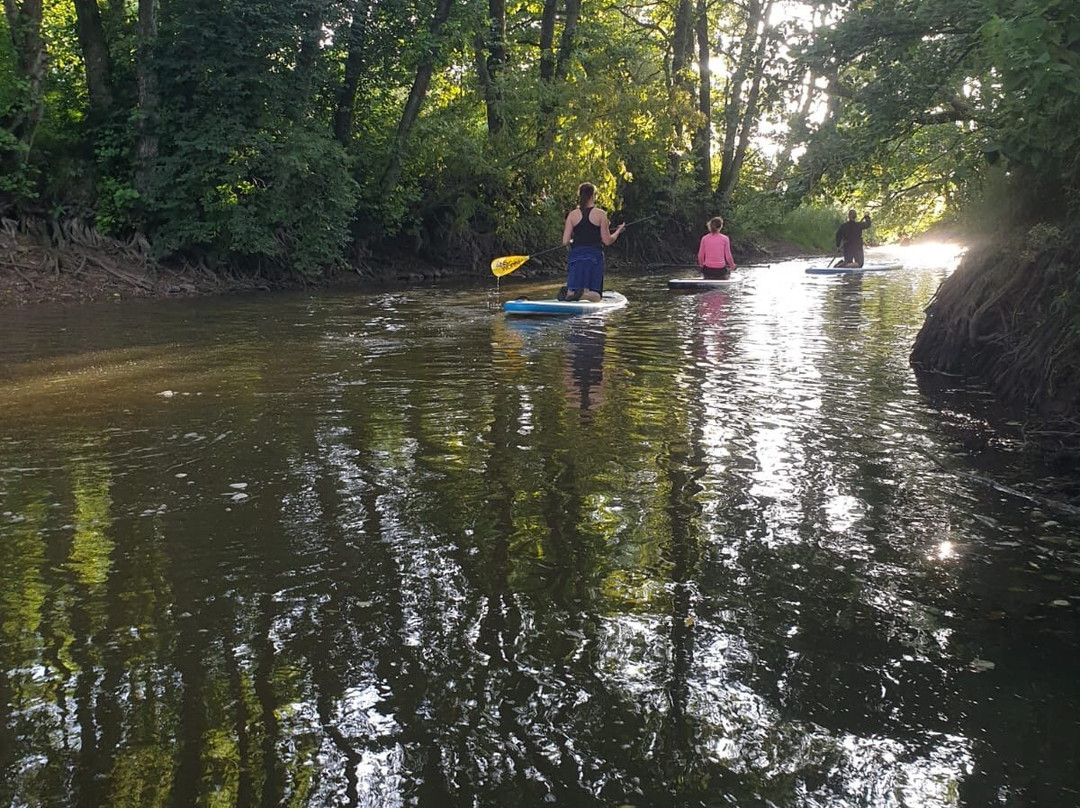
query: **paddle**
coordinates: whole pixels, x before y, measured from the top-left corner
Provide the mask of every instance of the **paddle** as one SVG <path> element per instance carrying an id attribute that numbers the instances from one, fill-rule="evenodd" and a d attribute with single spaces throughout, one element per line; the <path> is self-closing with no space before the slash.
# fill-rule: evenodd
<path id="1" fill-rule="evenodd" d="M 647 270 L 664 269 L 692 269 L 696 270 L 702 268 L 697 263 L 650 263 L 646 265 Z M 764 263 L 750 263 L 746 264 L 741 264 L 737 267 L 740 270 L 755 268 L 769 268 L 772 264 Z"/>
<path id="2" fill-rule="evenodd" d="M 513 272 L 525 263 L 531 259 L 554 251 L 568 245 L 561 244 L 530 255 L 515 255 L 505 256 L 494 259 L 491 263 L 491 270 L 496 277 L 501 277 Z"/>
<path id="3" fill-rule="evenodd" d="M 498 257 L 491 262 L 491 271 L 497 277 L 508 275 L 533 258 L 552 252 L 565 246 L 561 244 L 530 255 L 514 255 Z M 650 219 L 655 218 L 655 214 L 625 224 L 625 228 Z"/>
<path id="4" fill-rule="evenodd" d="M 657 214 L 653 214 L 637 220 L 635 220 L 625 224 L 625 227 L 629 227 L 651 219 L 656 218 Z"/>

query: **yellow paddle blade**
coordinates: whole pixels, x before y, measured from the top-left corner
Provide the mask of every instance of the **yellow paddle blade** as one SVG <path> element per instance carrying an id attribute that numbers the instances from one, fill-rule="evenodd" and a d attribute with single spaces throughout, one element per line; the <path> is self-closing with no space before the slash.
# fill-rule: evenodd
<path id="1" fill-rule="evenodd" d="M 524 255 L 498 257 L 491 262 L 491 270 L 495 276 L 500 277 L 511 273 L 529 260 L 530 256 Z"/>

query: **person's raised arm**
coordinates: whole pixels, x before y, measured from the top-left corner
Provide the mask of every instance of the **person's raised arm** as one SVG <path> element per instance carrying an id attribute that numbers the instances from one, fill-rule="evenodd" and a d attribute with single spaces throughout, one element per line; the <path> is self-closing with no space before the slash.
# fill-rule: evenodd
<path id="1" fill-rule="evenodd" d="M 867 229 L 871 227 L 871 218 L 869 214 L 865 212 L 861 225 L 861 229 Z"/>

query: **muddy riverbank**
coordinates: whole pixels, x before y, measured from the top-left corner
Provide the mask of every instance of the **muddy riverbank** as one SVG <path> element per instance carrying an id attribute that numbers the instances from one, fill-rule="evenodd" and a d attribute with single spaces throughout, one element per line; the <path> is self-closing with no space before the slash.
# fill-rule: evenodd
<path id="1" fill-rule="evenodd" d="M 308 279 L 276 268 L 226 268 L 180 260 L 164 262 L 153 260 L 149 243 L 139 237 L 127 242 L 105 237 L 75 220 L 25 223 L 3 220 L 0 224 L 0 307 L 116 300 L 209 296 L 252 291 L 367 288 L 386 285 L 492 278 L 482 260 L 470 265 L 437 265 L 407 251 L 391 251 L 355 257 L 350 264 Z M 796 244 L 772 242 L 735 251 L 739 262 L 766 262 L 795 256 L 803 252 Z M 563 271 L 563 255 L 557 254 L 545 260 L 531 262 L 502 282 L 513 283 L 539 277 L 555 277 Z M 646 267 L 671 267 L 672 263 L 652 264 L 618 255 L 609 257 L 610 272 L 639 270 Z M 649 261 L 693 261 L 692 250 L 670 247 L 663 255 L 650 254 Z"/>

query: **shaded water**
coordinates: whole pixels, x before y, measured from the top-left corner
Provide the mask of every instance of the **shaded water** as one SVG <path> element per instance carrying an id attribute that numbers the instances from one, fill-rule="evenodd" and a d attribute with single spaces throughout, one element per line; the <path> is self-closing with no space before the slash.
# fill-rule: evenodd
<path id="1" fill-rule="evenodd" d="M 413 290 L 365 295 L 206 300 L 5 312 L 0 339 L 0 803 L 13 805 L 834 806 L 1067 805 L 1080 804 L 1080 522 L 1041 497 L 1046 484 L 1004 435 L 919 389 L 906 361 L 926 303 L 948 270 L 932 266 L 860 279 L 809 279 L 794 262 L 756 271 L 740 290 L 673 296 L 659 276 L 609 279 L 632 303 L 609 317 L 519 322 L 491 312 L 474 290 Z M 513 286 L 541 298 L 553 288 Z"/>

